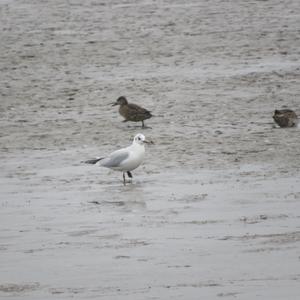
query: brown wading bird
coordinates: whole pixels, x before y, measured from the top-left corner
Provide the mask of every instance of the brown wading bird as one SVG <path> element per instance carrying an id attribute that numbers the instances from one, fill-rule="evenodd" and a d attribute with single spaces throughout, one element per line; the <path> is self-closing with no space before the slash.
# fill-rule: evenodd
<path id="1" fill-rule="evenodd" d="M 276 123 L 281 127 L 292 127 L 296 126 L 298 122 L 298 118 L 296 114 L 293 110 L 287 109 L 283 109 L 281 110 L 275 110 L 274 113 L 273 118 Z"/>
<path id="2" fill-rule="evenodd" d="M 151 118 L 152 116 L 151 112 L 137 105 L 132 103 L 128 103 L 127 99 L 123 96 L 120 96 L 114 104 L 113 102 L 113 106 L 119 105 L 119 111 L 120 115 L 124 117 L 125 120 L 123 122 L 131 121 L 134 122 L 142 122 L 142 128 L 144 128 L 145 127 L 144 120 Z"/>

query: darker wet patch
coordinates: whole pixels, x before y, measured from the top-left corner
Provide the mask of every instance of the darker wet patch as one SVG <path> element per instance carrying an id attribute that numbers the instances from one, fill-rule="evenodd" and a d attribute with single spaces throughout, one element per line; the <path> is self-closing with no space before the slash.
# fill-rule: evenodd
<path id="1" fill-rule="evenodd" d="M 116 259 L 129 259 L 132 257 L 125 255 L 119 255 L 114 257 Z"/>
<path id="2" fill-rule="evenodd" d="M 241 294 L 237 292 L 228 292 L 226 293 L 218 293 L 217 296 L 220 297 L 229 297 L 233 298 L 231 297 L 237 298 L 237 295 Z"/>
<path id="3" fill-rule="evenodd" d="M 223 223 L 225 221 L 223 220 L 191 220 L 193 221 L 177 222 L 183 224 L 198 225 L 215 224 L 219 223 Z"/>
<path id="4" fill-rule="evenodd" d="M 69 294 L 78 294 L 83 292 L 86 290 L 83 288 L 70 288 L 63 287 L 59 288 L 50 288 L 49 291 L 52 295 Z"/>
<path id="5" fill-rule="evenodd" d="M 70 236 L 74 236 L 72 237 L 79 236 L 83 236 L 92 234 L 98 232 L 98 230 L 96 229 L 92 229 L 90 230 L 82 230 L 70 232 L 67 234 Z"/>
<path id="6" fill-rule="evenodd" d="M 277 234 L 278 233 L 270 234 L 248 234 L 240 236 L 226 236 L 220 239 L 221 240 L 240 240 L 244 241 L 251 240 L 257 240 L 261 239 L 263 243 L 283 244 L 299 242 L 300 240 L 300 231 L 297 231 L 293 232 L 289 232 Z"/>
<path id="7" fill-rule="evenodd" d="M 37 283 L 18 284 L 11 283 L 7 283 L 9 284 L 1 284 L 0 287 L 0 292 L 9 293 L 21 293 L 31 291 L 33 291 L 39 288 L 41 284 Z"/>
<path id="8" fill-rule="evenodd" d="M 102 203 L 107 205 L 120 206 L 125 206 L 126 204 L 126 202 L 124 201 L 103 201 Z"/>
<path id="9" fill-rule="evenodd" d="M 180 288 L 196 288 L 213 287 L 218 287 L 222 286 L 221 284 L 216 282 L 211 281 L 209 282 L 188 283 L 180 283 L 173 286 L 171 285 L 167 285 L 163 287 L 167 288 Z"/>

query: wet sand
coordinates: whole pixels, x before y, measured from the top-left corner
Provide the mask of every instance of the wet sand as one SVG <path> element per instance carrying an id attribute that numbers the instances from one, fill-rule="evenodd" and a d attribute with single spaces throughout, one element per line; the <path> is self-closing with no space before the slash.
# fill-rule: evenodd
<path id="1" fill-rule="evenodd" d="M 272 115 L 275 108 L 289 107 L 300 113 L 300 47 L 298 1 L 171 1 L 137 0 L 103 2 L 93 1 L 27 1 L 0 0 L 1 29 L 0 58 L 0 114 L 1 118 L 0 145 L 0 299 L 182 299 L 298 299 L 300 275 L 300 170 L 299 128 L 281 129 L 273 124 Z M 121 173 L 79 163 L 83 160 L 103 155 L 131 143 L 132 136 L 140 131 L 156 143 L 148 147 L 144 164 L 133 173 L 133 182 L 123 187 Z M 152 111 L 155 116 L 145 123 L 152 128 L 141 129 L 138 124 L 122 123 L 122 119 L 111 105 L 120 94 Z"/>

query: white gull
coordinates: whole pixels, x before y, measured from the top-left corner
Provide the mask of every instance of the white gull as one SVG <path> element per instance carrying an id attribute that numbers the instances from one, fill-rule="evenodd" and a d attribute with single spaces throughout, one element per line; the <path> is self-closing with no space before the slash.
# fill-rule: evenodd
<path id="1" fill-rule="evenodd" d="M 85 161 L 85 163 L 91 164 L 95 164 L 99 162 L 99 165 L 113 170 L 122 171 L 123 173 L 123 181 L 124 185 L 126 184 L 125 177 L 125 173 L 127 173 L 128 177 L 132 179 L 132 175 L 131 171 L 135 169 L 143 162 L 145 153 L 145 149 L 144 144 L 150 142 L 146 140 L 145 136 L 142 134 L 137 134 L 134 138 L 132 144 L 128 147 L 117 150 L 105 157 L 98 158 Z"/>

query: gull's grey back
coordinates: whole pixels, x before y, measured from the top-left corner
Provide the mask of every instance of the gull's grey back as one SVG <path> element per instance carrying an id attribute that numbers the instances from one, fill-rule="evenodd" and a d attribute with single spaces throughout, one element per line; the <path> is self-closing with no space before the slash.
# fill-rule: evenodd
<path id="1" fill-rule="evenodd" d="M 129 156 L 129 152 L 125 151 L 122 151 L 118 150 L 113 153 L 108 157 L 102 160 L 100 163 L 101 166 L 109 168 L 114 168 L 119 167 L 122 162 L 126 160 Z"/>

